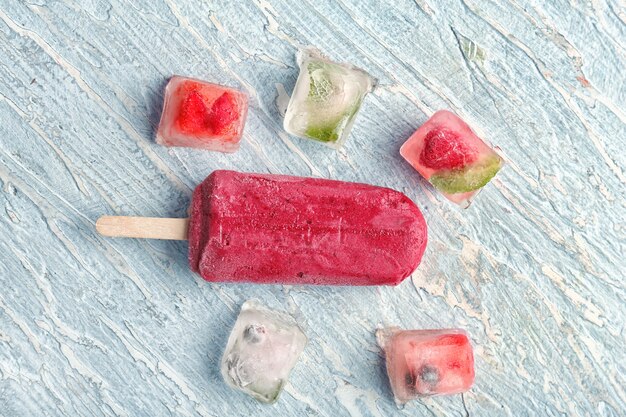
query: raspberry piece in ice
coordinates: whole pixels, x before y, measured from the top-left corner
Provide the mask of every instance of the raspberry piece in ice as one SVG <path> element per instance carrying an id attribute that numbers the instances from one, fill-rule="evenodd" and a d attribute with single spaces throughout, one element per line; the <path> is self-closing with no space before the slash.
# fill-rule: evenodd
<path id="1" fill-rule="evenodd" d="M 424 137 L 424 147 L 420 156 L 420 162 L 425 166 L 432 169 L 458 169 L 464 167 L 466 164 L 474 162 L 476 158 L 476 154 L 463 140 L 463 138 L 453 132 L 446 129 L 433 129 Z"/>
<path id="2" fill-rule="evenodd" d="M 227 87 L 189 78 L 173 76 L 166 86 L 163 110 L 157 134 L 157 143 L 166 146 L 190 147 L 225 152 L 235 152 L 239 147 L 247 112 L 247 97 L 243 92 Z"/>
<path id="3" fill-rule="evenodd" d="M 224 134 L 232 128 L 233 124 L 238 118 L 239 114 L 236 101 L 232 94 L 226 92 L 219 97 L 213 104 L 207 119 L 208 124 L 216 134 Z"/>
<path id="4" fill-rule="evenodd" d="M 474 196 L 494 177 L 504 164 L 503 160 L 495 150 L 477 136 L 466 123 L 457 116 L 449 111 L 442 110 L 437 112 L 413 133 L 400 149 L 400 154 L 427 180 L 449 200 L 460 205 L 465 208 L 469 206 Z"/>
<path id="5" fill-rule="evenodd" d="M 403 403 L 418 397 L 455 394 L 467 391 L 472 385 L 474 381 L 474 362 L 472 346 L 465 332 L 459 329 L 439 330 L 401 330 L 397 328 L 379 329 L 377 336 L 379 344 L 385 353 L 387 371 L 394 396 L 399 403 Z"/>
<path id="6" fill-rule="evenodd" d="M 206 131 L 207 126 L 208 111 L 201 95 L 196 91 L 192 90 L 182 101 L 176 123 L 180 132 L 188 134 L 197 134 Z"/>

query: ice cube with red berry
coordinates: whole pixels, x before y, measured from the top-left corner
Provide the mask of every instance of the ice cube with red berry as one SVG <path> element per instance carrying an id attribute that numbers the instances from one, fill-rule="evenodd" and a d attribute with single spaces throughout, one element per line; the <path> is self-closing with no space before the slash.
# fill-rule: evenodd
<path id="1" fill-rule="evenodd" d="M 442 110 L 437 112 L 418 129 L 403 145 L 400 150 L 401 155 L 426 179 L 448 199 L 464 207 L 468 207 L 473 197 L 493 178 L 503 165 L 503 160 L 496 151 L 479 138 L 464 121 L 449 111 Z"/>
<path id="2" fill-rule="evenodd" d="M 415 398 L 421 397 L 462 393 L 470 389 L 474 381 L 474 360 L 472 346 L 466 333 L 460 329 L 430 330 L 401 330 L 397 328 L 388 328 L 376 331 L 378 342 L 385 354 L 387 371 L 394 397 L 398 403 L 404 403 Z"/>
<path id="3" fill-rule="evenodd" d="M 178 76 L 173 76 L 166 86 L 163 110 L 157 134 L 157 143 L 167 146 L 177 146 L 199 148 L 223 152 L 235 152 L 239 146 L 247 113 L 248 101 L 246 94 L 238 90 L 195 79 Z"/>

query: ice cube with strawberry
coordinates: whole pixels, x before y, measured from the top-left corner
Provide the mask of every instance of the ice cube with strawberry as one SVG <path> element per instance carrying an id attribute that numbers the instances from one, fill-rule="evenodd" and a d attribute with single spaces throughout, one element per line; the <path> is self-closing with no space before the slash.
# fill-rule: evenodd
<path id="1" fill-rule="evenodd" d="M 437 112 L 418 129 L 403 145 L 400 150 L 401 155 L 426 179 L 448 199 L 464 207 L 469 206 L 473 197 L 493 178 L 503 165 L 503 159 L 488 145 L 476 135 L 466 123 L 453 113 L 445 110 Z"/>
<path id="2" fill-rule="evenodd" d="M 157 143 L 167 146 L 177 146 L 199 148 L 223 152 L 235 152 L 239 146 L 247 113 L 248 101 L 246 94 L 235 89 L 195 79 L 178 76 L 173 76 L 167 84 L 165 91 L 164 105 L 157 134 Z"/>
<path id="3" fill-rule="evenodd" d="M 394 397 L 398 403 L 404 403 L 415 398 L 429 396 L 455 394 L 467 391 L 473 384 L 475 376 L 473 350 L 469 339 L 466 333 L 460 329 L 426 330 L 401 330 L 397 328 L 389 328 L 376 331 L 378 342 L 384 352 L 387 371 Z"/>

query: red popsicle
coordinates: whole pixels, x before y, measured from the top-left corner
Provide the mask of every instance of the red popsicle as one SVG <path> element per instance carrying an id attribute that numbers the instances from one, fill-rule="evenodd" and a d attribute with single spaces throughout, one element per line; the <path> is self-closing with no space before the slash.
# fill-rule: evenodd
<path id="1" fill-rule="evenodd" d="M 188 231 L 190 268 L 208 281 L 298 284 L 343 285 L 397 285 L 417 268 L 424 252 L 427 240 L 427 228 L 421 212 L 410 199 L 398 191 L 370 185 L 321 179 L 263 174 L 249 174 L 220 170 L 213 173 L 194 190 Z M 99 228 L 102 234 L 133 237 L 144 237 L 140 229 L 129 232 L 120 229 L 110 230 L 115 218 L 108 217 L 101 221 Z M 171 238 L 179 238 L 181 230 L 175 231 Z M 145 236 L 153 238 L 166 230 Z M 182 222 L 173 229 L 185 227 Z"/>

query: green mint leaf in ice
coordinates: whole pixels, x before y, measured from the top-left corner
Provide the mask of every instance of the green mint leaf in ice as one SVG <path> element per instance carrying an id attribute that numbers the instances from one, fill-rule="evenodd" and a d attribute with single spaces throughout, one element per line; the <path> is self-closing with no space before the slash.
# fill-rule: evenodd
<path id="1" fill-rule="evenodd" d="M 272 404 L 272 403 L 276 402 L 284 386 L 286 381 L 282 379 L 277 380 L 279 381 L 267 382 L 265 384 L 259 383 L 254 383 L 249 385 L 248 388 L 252 391 L 257 394 L 255 397 L 266 403 Z"/>
<path id="2" fill-rule="evenodd" d="M 330 65 L 322 62 L 310 62 L 307 67 L 310 79 L 308 99 L 315 102 L 322 103 L 329 100 L 332 96 L 334 87 L 331 78 L 331 74 L 333 70 Z"/>
<path id="3" fill-rule="evenodd" d="M 309 125 L 306 130 L 305 133 L 307 136 L 322 142 L 334 142 L 338 140 L 339 136 L 336 128 L 338 123 L 332 123 L 327 125 L 321 126 L 313 126 Z"/>
<path id="4" fill-rule="evenodd" d="M 334 63 L 324 58 L 319 51 L 311 49 L 302 49 L 298 55 L 298 64 L 300 68 L 300 73 L 287 107 L 283 124 L 286 131 L 292 135 L 315 140 L 335 149 L 339 149 L 346 140 L 355 121 L 357 113 L 366 94 L 370 92 L 377 81 L 364 71 L 349 64 Z"/>
<path id="5" fill-rule="evenodd" d="M 309 85 L 308 103 L 309 121 L 305 133 L 309 137 L 324 142 L 334 142 L 338 141 L 344 129 L 359 109 L 362 96 L 360 91 L 355 91 L 350 87 L 346 87 L 346 71 L 343 67 L 325 62 L 313 61 L 307 65 L 310 80 Z"/>
<path id="6" fill-rule="evenodd" d="M 430 177 L 430 182 L 439 190 L 449 194 L 454 194 L 473 191 L 481 188 L 489 182 L 494 177 L 501 167 L 501 158 L 496 155 L 489 157 L 482 161 L 464 168 L 465 169 L 439 171 Z"/>

